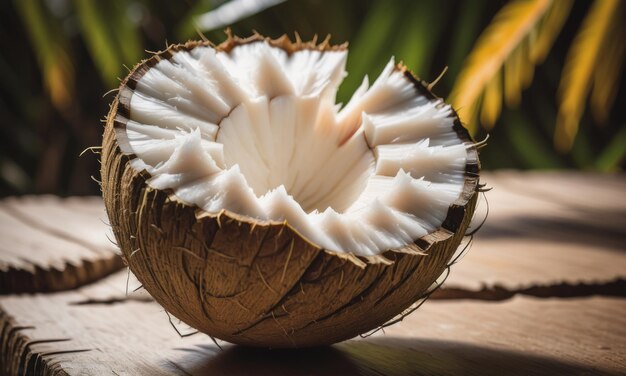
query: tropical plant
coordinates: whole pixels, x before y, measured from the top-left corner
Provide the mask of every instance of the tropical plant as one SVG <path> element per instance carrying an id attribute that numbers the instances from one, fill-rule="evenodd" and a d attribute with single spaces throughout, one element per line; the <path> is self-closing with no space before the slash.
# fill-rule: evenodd
<path id="1" fill-rule="evenodd" d="M 224 39 L 223 26 L 229 25 L 237 35 L 249 35 L 253 29 L 273 37 L 298 32 L 304 39 L 331 34 L 334 42 L 350 41 L 349 72 L 337 98 L 344 103 L 365 74 L 375 77 L 392 54 L 425 80 L 433 82 L 448 65 L 448 71 L 433 89 L 442 97 L 451 92 L 453 102 L 479 139 L 489 130 L 491 137 L 489 146 L 481 151 L 485 168 L 588 168 L 611 171 L 623 166 L 626 149 L 626 125 L 626 96 L 623 89 L 624 25 L 626 3 L 615 0 L 574 1 L 568 0 L 515 0 L 505 3 L 482 0 L 365 0 L 361 1 L 277 0 L 201 0 L 181 2 L 160 2 L 152 0 L 15 0 L 0 2 L 0 118 L 0 195 L 34 192 L 77 194 L 98 193 L 98 186 L 88 178 L 98 169 L 97 155 L 78 156 L 83 149 L 100 143 L 100 122 L 110 100 L 101 96 L 114 88 L 127 69 L 153 51 L 163 49 L 166 44 L 199 37 L 199 31 L 215 43 Z M 560 151 L 571 149 L 565 153 L 555 152 L 554 139 Z M 594 128 L 593 123 L 606 125 Z"/>
<path id="2" fill-rule="evenodd" d="M 476 118 L 480 112 L 480 123 L 488 129 L 492 127 L 500 114 L 503 98 L 506 105 L 514 107 L 520 103 L 521 91 L 532 83 L 535 66 L 543 62 L 562 28 L 572 8 L 573 0 L 516 0 L 508 3 L 498 12 L 491 23 L 480 36 L 451 93 L 452 101 L 471 129 L 475 131 L 478 122 Z M 623 67 L 626 33 L 623 23 L 626 16 L 626 3 L 616 0 L 595 0 L 569 50 L 563 69 L 558 92 L 559 104 L 554 143 L 558 150 L 567 151 L 572 147 L 585 106 L 586 99 L 590 93 L 590 106 L 598 123 L 605 122 L 616 95 Z"/>

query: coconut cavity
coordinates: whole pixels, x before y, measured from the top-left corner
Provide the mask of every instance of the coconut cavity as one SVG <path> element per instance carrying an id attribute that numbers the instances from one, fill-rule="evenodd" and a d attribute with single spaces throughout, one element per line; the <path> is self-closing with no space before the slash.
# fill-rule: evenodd
<path id="1" fill-rule="evenodd" d="M 345 76 L 346 50 L 302 48 L 288 51 L 269 41 L 259 40 L 220 50 L 205 46 L 173 52 L 147 69 L 134 86 L 130 100 L 130 115 L 125 127 L 115 129 L 121 151 L 133 157 L 130 164 L 138 171 L 146 170 L 150 175 L 147 184 L 155 189 L 171 191 L 180 201 L 200 208 L 211 215 L 226 211 L 257 221 L 286 222 L 309 241 L 322 248 L 339 253 L 353 253 L 360 256 L 374 256 L 391 249 L 399 249 L 438 229 L 446 217 L 449 206 L 459 198 L 463 187 L 469 144 L 461 140 L 453 128 L 455 115 L 448 105 L 419 90 L 409 76 L 391 60 L 370 87 L 367 77 L 345 106 L 335 103 L 337 89 Z"/>

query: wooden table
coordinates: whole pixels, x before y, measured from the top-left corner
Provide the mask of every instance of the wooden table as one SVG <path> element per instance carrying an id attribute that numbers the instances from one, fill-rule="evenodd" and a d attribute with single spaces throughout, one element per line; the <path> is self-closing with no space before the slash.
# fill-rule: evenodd
<path id="1" fill-rule="evenodd" d="M 356 339 L 325 348 L 297 350 L 263 350 L 246 348 L 219 342 L 220 347 L 202 333 L 181 338 L 171 326 L 166 313 L 151 298 L 126 271 L 116 252 L 101 202 L 96 198 L 58 198 L 50 196 L 7 198 L 0 205 L 0 374 L 140 375 L 322 375 L 521 374 L 626 374 L 626 177 L 576 173 L 530 173 L 502 172 L 486 174 L 483 180 L 495 189 L 487 194 L 490 210 L 489 219 L 475 238 L 473 247 L 453 269 L 446 283 L 422 307 L 398 324 L 365 339 Z M 173 323 L 181 333 L 193 332 L 174 319 Z"/>

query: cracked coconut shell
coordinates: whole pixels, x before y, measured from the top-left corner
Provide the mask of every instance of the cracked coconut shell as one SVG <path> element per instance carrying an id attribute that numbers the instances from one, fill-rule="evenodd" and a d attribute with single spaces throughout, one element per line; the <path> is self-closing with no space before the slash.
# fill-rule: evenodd
<path id="1" fill-rule="evenodd" d="M 380 249 L 374 254 L 321 246 L 314 233 L 277 214 L 263 218 L 232 210 L 225 204 L 223 209 L 208 211 L 173 183 L 163 186 L 154 182 L 160 165 L 140 164 L 139 146 L 130 141 L 130 130 L 141 110 L 133 103 L 133 96 L 142 95 L 138 87 L 145 75 L 164 61 L 172 61 L 177 54 L 202 50 L 225 59 L 244 46 L 257 45 L 264 48 L 277 49 L 287 59 L 301 51 L 309 51 L 319 57 L 332 52 L 345 53 L 346 45 L 331 46 L 326 42 L 291 42 L 286 37 L 272 40 L 256 35 L 246 39 L 229 36 L 227 41 L 217 46 L 201 41 L 171 46 L 136 65 L 122 83 L 108 115 L 103 138 L 102 165 L 102 192 L 112 228 L 127 265 L 155 300 L 180 320 L 206 334 L 232 343 L 275 348 L 325 345 L 348 339 L 381 326 L 406 310 L 428 293 L 436 280 L 448 266 L 466 232 L 473 213 L 477 197 L 479 164 L 475 145 L 453 110 L 449 109 L 450 131 L 467 152 L 461 166 L 458 197 L 444 207 L 444 219 L 426 234 L 409 240 L 405 245 L 391 249 Z M 401 65 L 392 65 L 389 71 L 412 85 L 412 94 L 436 104 L 435 110 L 445 105 L 420 81 Z M 171 126 L 167 132 L 185 132 Z M 357 130 L 341 138 L 344 143 Z M 225 116 L 229 116 L 234 111 L 231 107 Z M 332 169 L 335 165 L 329 164 L 323 168 Z"/>

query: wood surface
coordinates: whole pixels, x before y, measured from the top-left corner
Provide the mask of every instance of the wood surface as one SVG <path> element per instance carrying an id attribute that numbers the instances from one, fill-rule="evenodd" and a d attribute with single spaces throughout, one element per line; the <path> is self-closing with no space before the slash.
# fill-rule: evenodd
<path id="1" fill-rule="evenodd" d="M 107 219 L 101 199 L 96 197 L 63 199 L 53 196 L 29 196 L 20 198 L 8 198 L 0 201 L 0 294 L 20 292 L 55 291 L 70 289 L 99 279 L 123 267 L 118 251 L 109 238 L 113 238 L 106 223 Z"/>
<path id="2" fill-rule="evenodd" d="M 202 333 L 181 339 L 169 323 L 167 315 L 159 306 L 143 296 L 124 295 L 126 273 L 120 272 L 103 281 L 76 291 L 30 296 L 11 296 L 2 298 L 2 319 L 3 363 L 10 374 L 18 370 L 36 374 L 58 374 L 199 375 L 311 375 L 327 375 L 512 374 L 545 374 L 618 373 L 626 371 L 626 302 L 623 298 L 593 297 L 571 299 L 522 297 L 500 302 L 465 301 L 433 301 L 425 304 L 401 323 L 365 339 L 352 340 L 325 348 L 292 351 L 252 349 L 221 343 L 222 350 Z M 183 334 L 191 331 L 183 325 L 176 325 Z"/>
<path id="3" fill-rule="evenodd" d="M 582 290 L 592 291 L 597 289 L 614 291 L 619 288 L 622 295 L 626 294 L 624 279 L 626 274 L 626 178 L 622 175 L 605 175 L 589 173 L 545 172 L 521 173 L 504 171 L 485 175 L 481 180 L 493 189 L 486 193 L 490 213 L 485 225 L 477 234 L 470 250 L 453 269 L 440 296 L 457 296 L 457 291 L 468 297 L 487 298 L 506 298 L 512 292 L 523 292 L 533 295 L 577 295 Z M 475 220 L 483 219 L 486 206 L 484 196 L 479 202 Z"/>
<path id="4" fill-rule="evenodd" d="M 626 374 L 626 219 L 626 177 L 568 173 L 526 173 L 505 172 L 486 175 L 482 180 L 495 189 L 487 193 L 491 211 L 487 222 L 476 236 L 470 250 L 452 269 L 447 282 L 424 305 L 399 323 L 364 339 L 358 338 L 329 347 L 288 351 L 252 349 L 219 342 L 221 349 L 207 336 L 199 334 L 181 338 L 169 322 L 167 313 L 147 295 L 138 282 L 123 270 L 72 291 L 29 294 L 7 294 L 0 296 L 0 374 L 250 375 L 401 375 L 600 374 Z M 101 202 L 91 199 L 35 197 L 4 200 L 0 206 L 2 241 L 0 263 L 27 267 L 28 263 L 18 264 L 23 256 L 43 267 L 54 265 L 63 275 L 72 261 L 80 267 L 80 260 L 101 260 L 115 250 L 103 234 L 108 228 L 100 219 Z M 56 214 L 57 221 L 32 220 L 40 207 Z M 194 331 L 172 317 L 172 323 L 183 335 Z M 79 240 L 89 238 L 89 246 L 68 239 L 88 233 Z M 32 216 L 26 220 L 14 214 L 15 209 Z M 33 242 L 39 236 L 48 242 Z M 2 279 L 2 290 L 10 290 Z M 75 208 L 80 201 L 82 209 Z"/>

